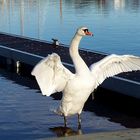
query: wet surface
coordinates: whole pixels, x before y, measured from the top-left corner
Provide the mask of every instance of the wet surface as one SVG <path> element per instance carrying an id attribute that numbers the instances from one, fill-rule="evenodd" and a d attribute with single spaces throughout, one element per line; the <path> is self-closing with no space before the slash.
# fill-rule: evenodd
<path id="1" fill-rule="evenodd" d="M 108 104 L 106 98 L 101 94 L 107 95 L 107 93 L 103 93 L 103 91 L 97 91 L 94 102 L 90 100 L 85 106 L 84 110 L 82 114 L 82 129 L 80 130 L 77 129 L 77 116 L 73 116 L 68 118 L 68 128 L 63 128 L 63 118 L 53 113 L 52 111 L 59 103 L 58 97 L 50 97 L 42 96 L 35 81 L 32 79 L 15 74 L 16 73 L 7 72 L 4 70 L 0 70 L 0 115 L 0 139 L 4 139 L 8 140 L 15 139 L 24 139 L 28 140 L 51 137 L 62 136 L 75 135 L 83 133 L 84 134 L 89 133 L 111 131 L 118 130 L 122 130 L 132 128 L 140 128 L 140 120 L 138 114 L 140 112 L 134 112 L 128 113 L 123 110 L 119 109 L 122 101 L 119 101 L 119 106 L 116 98 L 116 102 L 112 103 L 108 99 Z M 133 102 L 125 102 L 126 105 Z M 139 106 L 135 109 L 138 110 Z M 118 106 L 116 109 L 115 105 Z"/>
<path id="2" fill-rule="evenodd" d="M 93 32 L 95 36 L 91 39 L 92 38 L 83 39 L 80 44 L 81 48 L 87 48 L 91 50 L 96 50 L 109 53 L 126 54 L 130 53 L 131 54 L 140 55 L 140 46 L 139 48 L 140 40 L 139 38 L 140 34 L 140 25 L 139 27 L 140 19 L 140 0 L 86 0 L 86 3 L 84 0 L 78 1 L 66 1 L 59 0 L 55 1 L 45 0 L 30 0 L 32 1 L 24 0 L 17 1 L 15 0 L 0 0 L 0 18 L 1 16 L 0 25 L 0 31 L 3 32 L 39 39 L 52 41 L 52 37 L 58 39 L 61 43 L 65 44 L 69 44 L 74 33 L 76 29 L 80 26 L 88 26 L 89 30 Z"/>

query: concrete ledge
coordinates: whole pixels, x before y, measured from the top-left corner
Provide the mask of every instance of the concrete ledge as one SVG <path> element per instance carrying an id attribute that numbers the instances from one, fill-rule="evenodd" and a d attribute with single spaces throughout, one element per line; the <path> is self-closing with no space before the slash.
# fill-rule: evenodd
<path id="1" fill-rule="evenodd" d="M 140 99 L 140 83 L 135 81 L 130 80 L 116 76 L 113 77 L 108 79 L 100 86 L 108 90 L 114 91 L 125 95 Z M 33 66 L 43 58 L 45 57 L 38 55 L 30 53 L 15 49 L 7 47 L 0 45 L 0 55 L 6 58 L 8 58 L 15 61 L 19 61 L 29 65 Z M 74 70 L 73 64 L 68 63 L 64 62 L 62 63 L 68 68 L 72 70 Z"/>
<path id="2" fill-rule="evenodd" d="M 123 78 L 115 76 L 113 77 L 108 79 L 104 81 L 102 85 L 100 86 L 102 87 L 109 90 L 113 91 L 129 96 L 140 99 L 140 83 L 135 81 L 130 80 Z"/>
<path id="3" fill-rule="evenodd" d="M 21 61 L 22 62 L 33 66 L 43 58 L 44 58 L 44 57 L 36 55 L 29 53 L 14 49 L 10 48 L 0 45 L 0 55 L 4 57 L 9 58 L 16 61 Z"/>

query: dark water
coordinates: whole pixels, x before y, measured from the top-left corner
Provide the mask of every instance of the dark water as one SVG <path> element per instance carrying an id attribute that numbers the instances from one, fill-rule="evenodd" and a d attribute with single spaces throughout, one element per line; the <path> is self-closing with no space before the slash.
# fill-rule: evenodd
<path id="1" fill-rule="evenodd" d="M 12 140 L 19 139 L 23 140 L 26 139 L 32 140 L 42 138 L 53 137 L 59 135 L 59 136 L 66 135 L 74 135 L 79 133 L 77 126 L 77 116 L 75 116 L 68 118 L 68 128 L 66 129 L 63 128 L 63 118 L 53 113 L 51 110 L 59 104 L 59 100 L 53 100 L 55 98 L 42 96 L 36 85 L 35 81 L 28 78 L 29 77 L 23 77 L 0 69 L 0 128 L 0 139 L 5 140 Z M 86 105 L 85 110 L 82 114 L 82 130 L 79 132 L 84 134 L 89 133 L 109 131 L 127 129 L 135 127 L 136 128 L 140 128 L 140 122 L 139 118 L 135 116 L 137 114 L 130 115 L 114 110 L 116 109 L 111 109 L 108 105 L 102 104 L 101 98 L 93 100 L 95 101 L 89 104 L 91 105 Z"/>
<path id="2" fill-rule="evenodd" d="M 72 37 L 75 32 L 76 28 L 83 25 L 88 26 L 90 30 L 94 32 L 94 38 L 84 38 L 81 43 L 80 47 L 98 51 L 107 52 L 107 53 L 130 54 L 140 55 L 140 25 L 139 27 L 140 19 L 140 0 L 78 0 L 32 0 L 0 0 L 0 31 L 29 37 L 36 38 L 49 41 L 53 38 L 58 38 L 61 43 L 65 44 L 69 44 Z"/>

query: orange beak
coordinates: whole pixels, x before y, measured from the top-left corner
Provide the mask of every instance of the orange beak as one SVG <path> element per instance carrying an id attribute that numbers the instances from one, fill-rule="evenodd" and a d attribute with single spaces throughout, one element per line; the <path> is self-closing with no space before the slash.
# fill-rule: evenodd
<path id="1" fill-rule="evenodd" d="M 85 34 L 89 36 L 93 36 L 93 33 L 88 31 L 85 33 Z"/>

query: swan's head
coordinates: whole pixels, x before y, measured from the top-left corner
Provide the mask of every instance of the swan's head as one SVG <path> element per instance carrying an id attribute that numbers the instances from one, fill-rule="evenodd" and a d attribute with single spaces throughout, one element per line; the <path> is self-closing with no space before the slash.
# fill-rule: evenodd
<path id="1" fill-rule="evenodd" d="M 81 36 L 87 36 L 85 35 L 92 36 L 93 36 L 93 33 L 91 31 L 90 33 L 87 27 L 81 27 L 77 30 L 77 34 Z"/>

